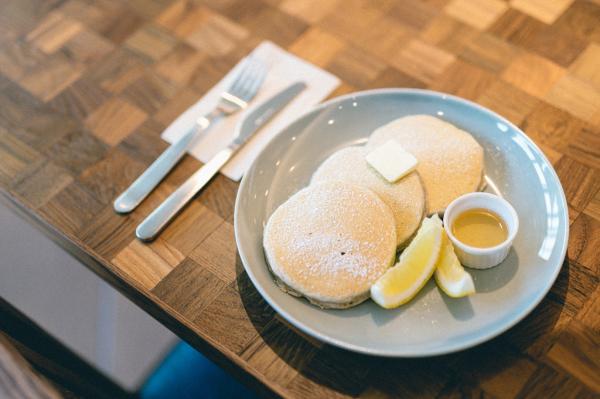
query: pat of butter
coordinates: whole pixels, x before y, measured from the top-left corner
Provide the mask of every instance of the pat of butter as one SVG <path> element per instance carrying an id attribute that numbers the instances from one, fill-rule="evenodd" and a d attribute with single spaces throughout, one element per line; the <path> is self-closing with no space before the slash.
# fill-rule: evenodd
<path id="1" fill-rule="evenodd" d="M 366 155 L 366 162 L 372 167 L 388 181 L 392 183 L 397 181 L 415 169 L 417 164 L 417 159 L 411 154 L 403 149 L 401 145 L 396 140 L 390 140 Z"/>

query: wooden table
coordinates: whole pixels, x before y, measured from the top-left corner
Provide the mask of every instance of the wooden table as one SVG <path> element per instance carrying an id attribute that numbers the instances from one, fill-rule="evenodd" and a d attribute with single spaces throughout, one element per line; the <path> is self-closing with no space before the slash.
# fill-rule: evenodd
<path id="1" fill-rule="evenodd" d="M 600 1 L 546 0 L 409 0 L 397 1 L 321 0 L 91 1 L 4 0 L 0 6 L 0 182 L 4 196 L 16 209 L 123 293 L 187 341 L 263 393 L 302 398 L 313 396 L 410 397 L 592 397 L 600 392 L 600 10 Z M 147 246 L 134 238 L 135 225 L 201 164 L 188 156 L 135 213 L 125 217 L 113 213 L 111 202 L 167 145 L 159 138 L 160 132 L 264 38 L 338 75 L 344 83 L 332 96 L 357 90 L 379 87 L 426 87 L 463 96 L 495 110 L 523 128 L 546 153 L 559 174 L 568 200 L 571 228 L 568 257 L 551 292 L 528 318 L 497 339 L 461 353 L 428 359 L 380 359 L 351 353 L 321 344 L 291 328 L 262 299 L 247 278 L 236 252 L 232 213 L 237 184 L 219 175 L 155 242 Z"/>

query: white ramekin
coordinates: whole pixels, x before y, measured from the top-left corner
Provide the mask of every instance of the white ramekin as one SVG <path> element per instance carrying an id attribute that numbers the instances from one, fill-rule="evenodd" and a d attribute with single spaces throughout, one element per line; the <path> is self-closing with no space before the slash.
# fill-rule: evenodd
<path id="1" fill-rule="evenodd" d="M 498 196 L 488 193 L 477 192 L 464 195 L 451 202 L 445 211 L 443 220 L 446 233 L 452 242 L 457 256 L 462 265 L 473 268 L 480 269 L 486 269 L 497 265 L 503 261 L 508 254 L 519 227 L 518 215 L 510 203 Z M 504 242 L 496 246 L 488 248 L 479 248 L 470 246 L 461 242 L 452 234 L 451 227 L 456 217 L 465 211 L 476 208 L 480 208 L 487 209 L 497 214 L 505 221 L 508 231 L 508 237 Z"/>

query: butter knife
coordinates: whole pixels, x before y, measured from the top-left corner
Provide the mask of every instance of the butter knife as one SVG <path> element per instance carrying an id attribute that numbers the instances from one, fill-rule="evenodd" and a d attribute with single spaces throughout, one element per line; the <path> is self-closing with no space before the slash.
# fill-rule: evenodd
<path id="1" fill-rule="evenodd" d="M 252 136 L 258 130 L 270 120 L 294 98 L 307 87 L 304 82 L 296 82 L 276 94 L 249 112 L 247 116 L 236 125 L 234 136 L 231 142 L 189 178 L 137 226 L 136 235 L 142 241 L 151 241 L 179 212 L 219 171 L 231 158 Z"/>

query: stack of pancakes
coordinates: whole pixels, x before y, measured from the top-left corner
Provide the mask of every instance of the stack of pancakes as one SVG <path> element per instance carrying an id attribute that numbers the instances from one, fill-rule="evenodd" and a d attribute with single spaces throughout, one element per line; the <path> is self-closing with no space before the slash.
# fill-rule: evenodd
<path id="1" fill-rule="evenodd" d="M 458 196 L 483 188 L 483 149 L 470 134 L 448 123 L 429 115 L 412 115 L 395 120 L 375 130 L 365 146 L 348 147 L 335 152 L 319 166 L 312 178 L 310 185 L 292 196 L 271 215 L 264 231 L 263 243 L 269 267 L 279 287 L 292 295 L 305 297 L 312 303 L 324 308 L 347 308 L 358 304 L 368 298 L 371 285 L 394 263 L 397 250 L 405 247 L 413 237 L 425 215 L 444 212 L 447 205 Z M 367 153 L 393 139 L 418 159 L 417 169 L 394 183 L 389 182 L 367 164 L 365 157 Z"/>

